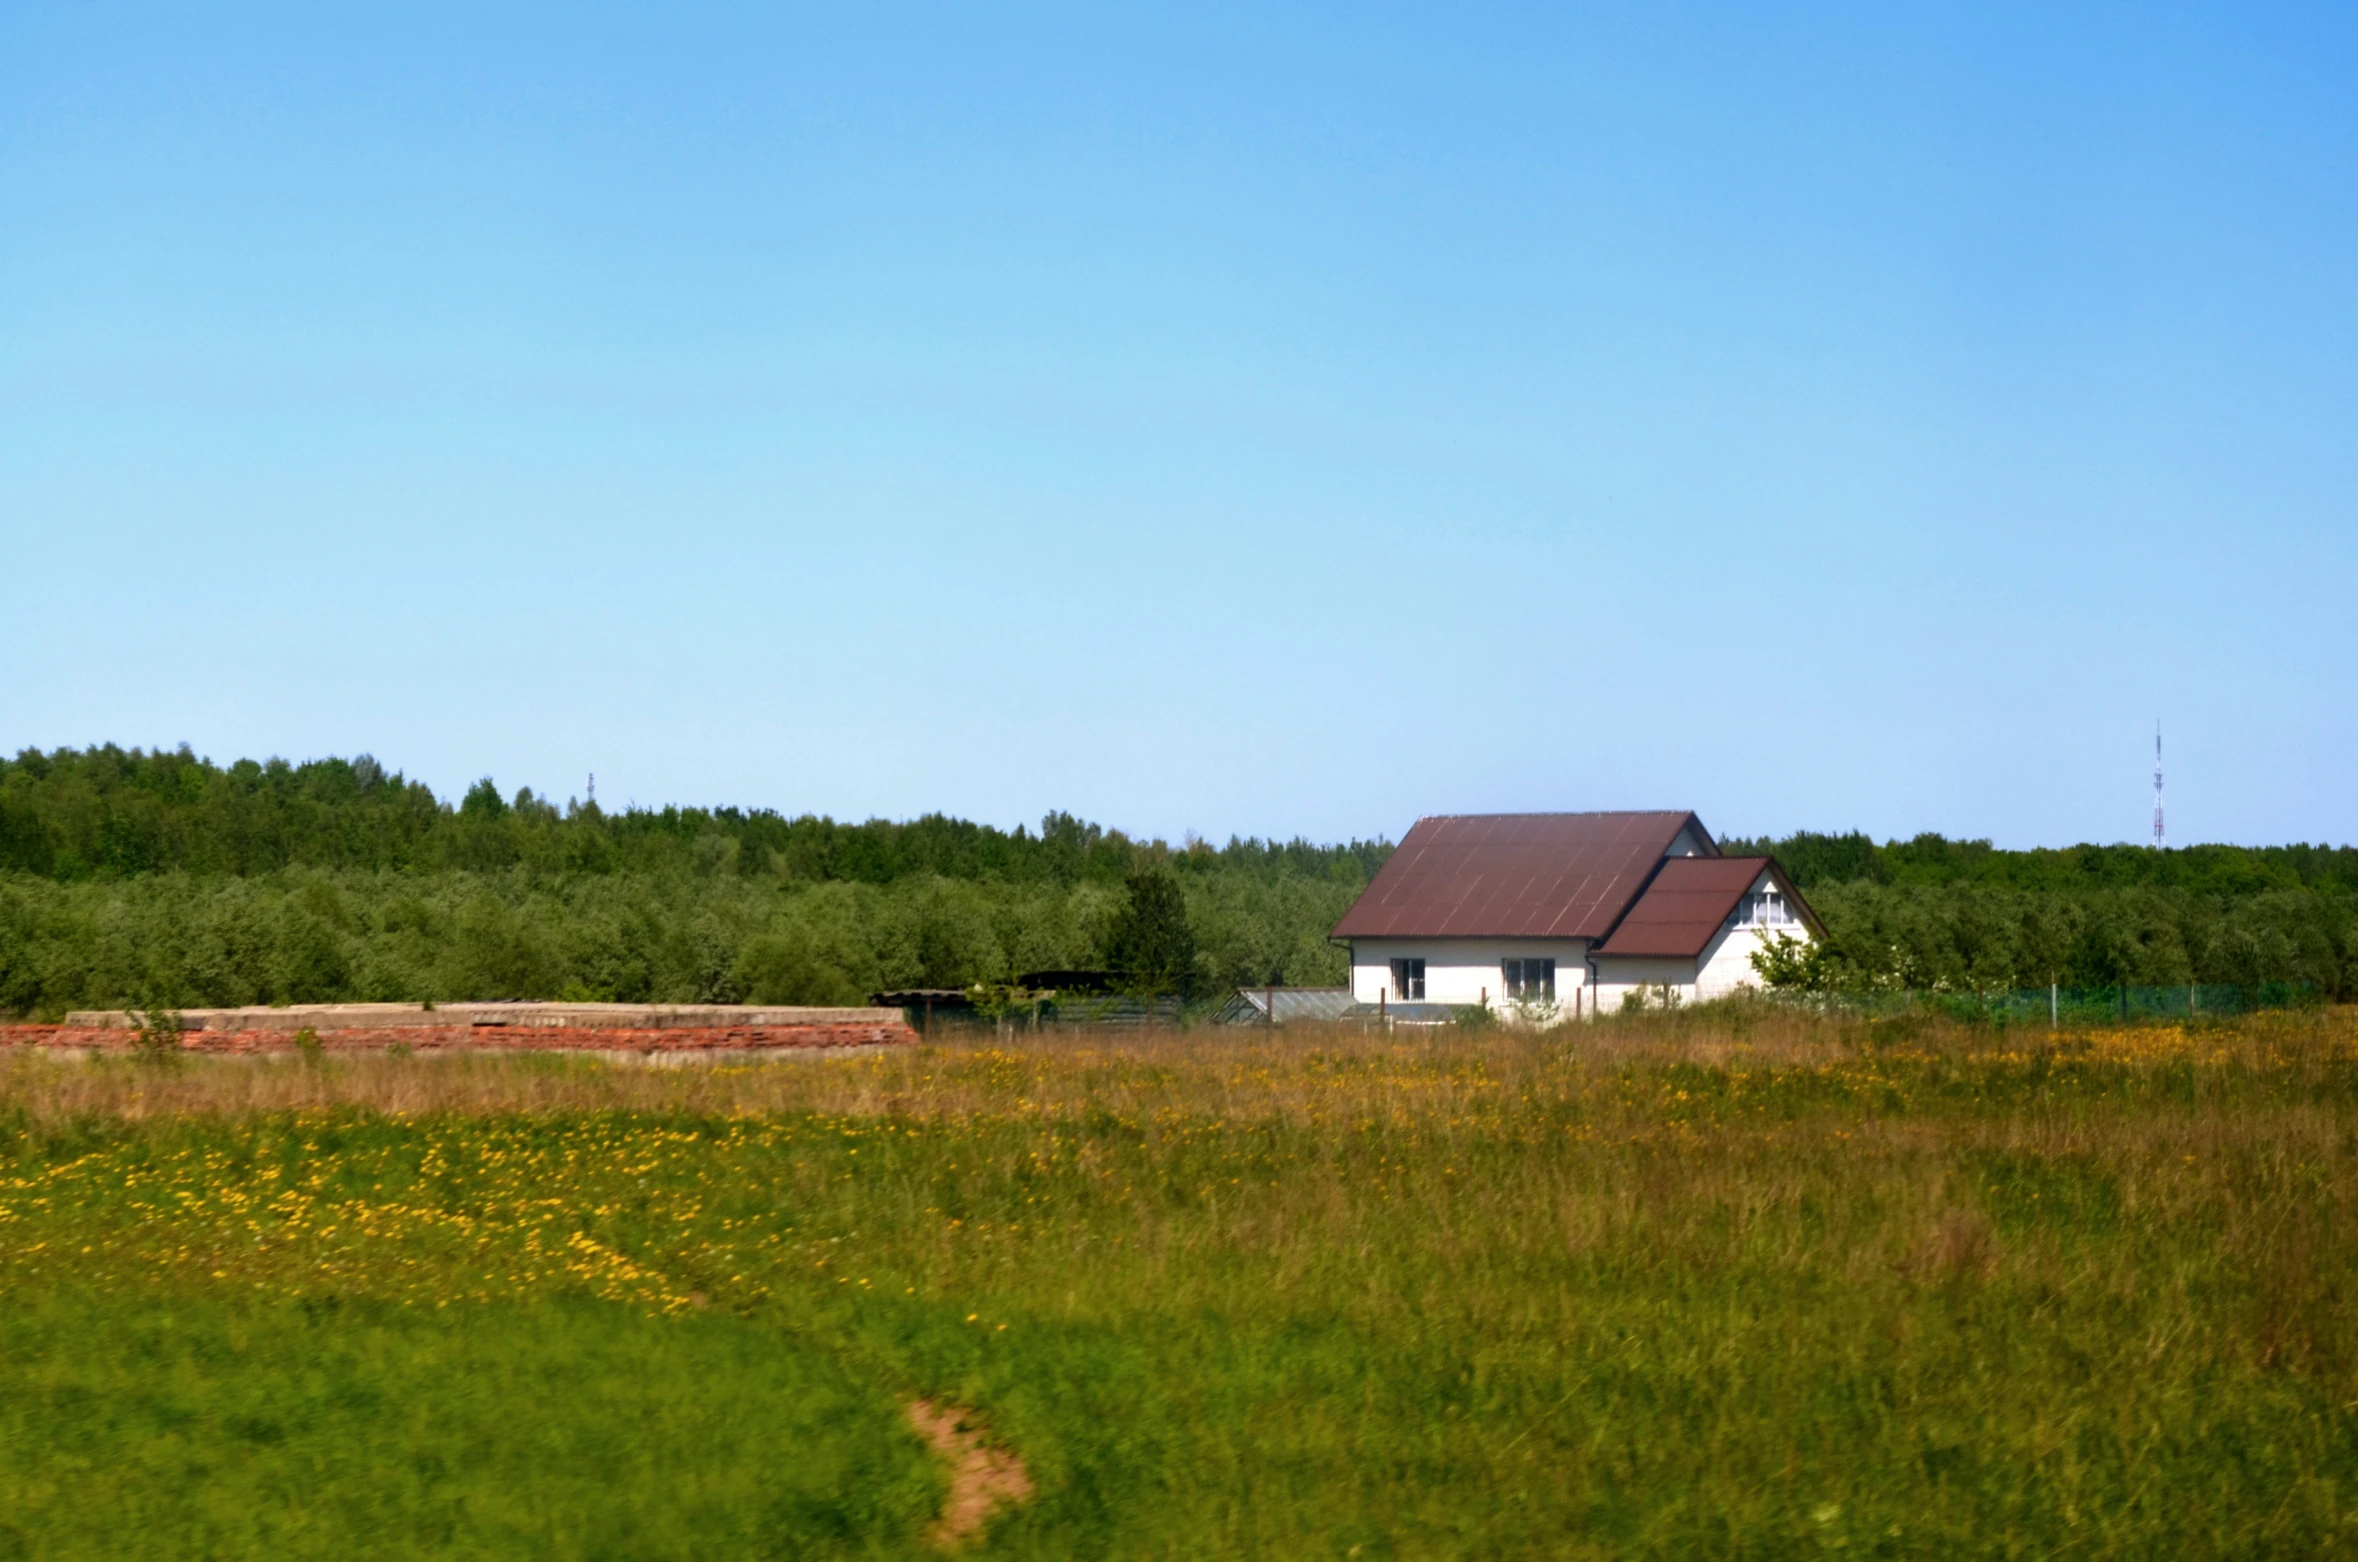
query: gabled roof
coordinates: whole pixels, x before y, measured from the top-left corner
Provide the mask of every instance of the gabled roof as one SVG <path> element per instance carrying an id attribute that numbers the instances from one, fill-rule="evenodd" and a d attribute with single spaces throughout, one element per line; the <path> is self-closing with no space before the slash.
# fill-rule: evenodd
<path id="1" fill-rule="evenodd" d="M 1702 951 L 1770 863 L 1761 857 L 1668 859 L 1597 952 L 1601 955 L 1692 956 Z"/>
<path id="2" fill-rule="evenodd" d="M 1416 937 L 1603 938 L 1629 909 L 1683 829 L 1690 827 L 1706 854 L 1716 854 L 1717 846 L 1691 811 L 1434 816 L 1419 820 L 1334 930 L 1335 938 Z"/>
<path id="3" fill-rule="evenodd" d="M 1777 885 L 1791 907 L 1813 931 L 1818 931 L 1817 919 L 1774 859 L 1763 857 L 1670 858 L 1598 951 L 1599 955 L 1623 955 L 1691 957 L 1702 953 L 1746 894 L 1764 873 Z"/>

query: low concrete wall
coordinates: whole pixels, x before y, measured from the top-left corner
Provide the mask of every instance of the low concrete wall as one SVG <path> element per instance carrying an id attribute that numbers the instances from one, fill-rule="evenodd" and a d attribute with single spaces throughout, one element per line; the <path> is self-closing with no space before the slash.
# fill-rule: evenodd
<path id="1" fill-rule="evenodd" d="M 324 1051 L 353 1051 L 405 1046 L 415 1051 L 528 1050 L 672 1053 L 913 1045 L 917 1038 L 898 1009 L 500 1002 L 496 1003 L 315 1005 L 181 1010 L 179 1049 L 194 1053 L 249 1053 L 294 1050 L 300 1032 L 311 1031 Z M 0 1045 L 125 1051 L 138 1043 L 139 1021 L 126 1011 L 75 1011 L 59 1025 L 0 1025 Z"/>

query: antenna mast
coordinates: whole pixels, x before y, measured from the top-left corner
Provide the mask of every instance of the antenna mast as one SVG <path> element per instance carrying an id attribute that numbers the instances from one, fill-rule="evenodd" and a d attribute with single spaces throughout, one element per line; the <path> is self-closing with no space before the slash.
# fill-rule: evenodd
<path id="1" fill-rule="evenodd" d="M 2153 843 L 2156 848 L 2163 848 L 2166 844 L 2165 834 L 2161 727 L 2157 718 L 2156 737 L 2156 756 L 2154 778 Z"/>

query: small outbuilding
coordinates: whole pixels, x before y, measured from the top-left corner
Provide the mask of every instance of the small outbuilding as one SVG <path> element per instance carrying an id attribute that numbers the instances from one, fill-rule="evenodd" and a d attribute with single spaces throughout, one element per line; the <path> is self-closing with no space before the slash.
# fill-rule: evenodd
<path id="1" fill-rule="evenodd" d="M 1593 812 L 1429 817 L 1418 821 L 1332 933 L 1350 949 L 1353 998 L 1364 1006 L 1485 1005 L 1508 1017 L 1591 1016 L 1631 1000 L 1689 1002 L 1718 997 L 1759 981 L 1750 957 L 1778 934 L 1808 940 L 1823 934 L 1816 917 L 1773 857 L 1727 857 L 1692 812 Z"/>

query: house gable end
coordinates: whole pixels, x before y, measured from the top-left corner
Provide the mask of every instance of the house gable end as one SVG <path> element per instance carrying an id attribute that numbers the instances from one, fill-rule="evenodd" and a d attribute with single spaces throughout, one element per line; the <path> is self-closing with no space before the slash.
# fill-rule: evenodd
<path id="1" fill-rule="evenodd" d="M 1639 897 L 1597 950 L 1600 956 L 1644 956 L 1693 957 L 1702 954 L 1728 922 L 1742 898 L 1765 881 L 1776 886 L 1809 930 L 1822 937 L 1821 925 L 1774 858 L 1721 858 L 1676 858 L 1665 861 L 1644 894 Z"/>

